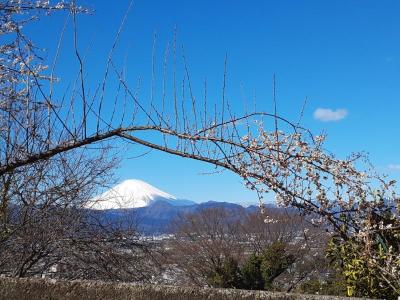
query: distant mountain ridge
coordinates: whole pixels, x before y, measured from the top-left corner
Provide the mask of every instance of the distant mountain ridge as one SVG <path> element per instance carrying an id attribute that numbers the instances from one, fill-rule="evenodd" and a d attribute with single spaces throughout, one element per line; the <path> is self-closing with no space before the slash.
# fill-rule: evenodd
<path id="1" fill-rule="evenodd" d="M 237 213 L 252 213 L 260 211 L 258 206 L 253 205 L 246 207 L 239 204 L 225 202 L 211 201 L 199 203 L 184 199 L 179 199 L 143 181 L 135 179 L 131 179 L 123 182 L 111 189 L 93 199 L 87 206 L 89 213 L 96 213 L 96 217 L 99 217 L 108 223 L 115 223 L 124 226 L 128 226 L 134 223 L 141 232 L 149 235 L 168 233 L 172 222 L 181 215 L 192 213 L 209 208 L 222 208 Z"/>
<path id="2" fill-rule="evenodd" d="M 163 200 L 152 201 L 149 205 L 143 207 L 127 209 L 93 210 L 91 212 L 96 213 L 96 217 L 107 221 L 107 223 L 115 223 L 121 225 L 127 225 L 135 224 L 140 232 L 151 235 L 158 234 L 169 233 L 173 222 L 182 215 L 190 213 L 195 213 L 204 209 L 215 208 L 222 208 L 229 211 L 234 212 L 239 216 L 242 213 L 253 213 L 259 211 L 259 208 L 255 206 L 246 207 L 232 203 L 211 201 L 197 204 L 197 203 L 191 205 L 177 206 Z"/>

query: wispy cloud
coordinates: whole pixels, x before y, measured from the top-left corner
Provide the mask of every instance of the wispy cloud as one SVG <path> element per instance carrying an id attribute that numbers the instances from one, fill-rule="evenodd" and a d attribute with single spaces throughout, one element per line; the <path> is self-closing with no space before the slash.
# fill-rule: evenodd
<path id="1" fill-rule="evenodd" d="M 347 116 L 348 112 L 346 109 L 339 109 L 333 110 L 329 108 L 317 108 L 314 112 L 314 118 L 321 121 L 328 122 L 335 121 L 339 121 L 343 119 Z"/>
<path id="2" fill-rule="evenodd" d="M 388 167 L 388 169 L 396 171 L 400 171 L 400 164 L 389 164 Z"/>

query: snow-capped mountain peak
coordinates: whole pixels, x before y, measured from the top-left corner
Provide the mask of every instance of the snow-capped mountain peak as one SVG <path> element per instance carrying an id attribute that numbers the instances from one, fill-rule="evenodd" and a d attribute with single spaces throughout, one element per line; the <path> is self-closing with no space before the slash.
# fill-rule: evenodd
<path id="1" fill-rule="evenodd" d="M 91 209 L 101 210 L 112 209 L 124 209 L 142 207 L 149 205 L 152 201 L 159 200 L 176 200 L 176 197 L 164 192 L 149 184 L 141 180 L 135 179 L 128 179 L 100 195 L 96 197 L 86 206 Z"/>

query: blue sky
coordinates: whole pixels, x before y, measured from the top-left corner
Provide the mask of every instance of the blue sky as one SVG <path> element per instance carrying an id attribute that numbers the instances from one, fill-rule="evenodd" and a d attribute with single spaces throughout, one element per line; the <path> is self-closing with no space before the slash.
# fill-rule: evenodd
<path id="1" fill-rule="evenodd" d="M 220 1 L 136 0 L 130 13 L 115 55 L 117 60 L 123 63 L 134 86 L 138 77 L 142 78 L 143 89 L 150 90 L 150 81 L 153 40 L 156 32 L 156 63 L 162 64 L 162 54 L 176 27 L 179 44 L 184 45 L 195 90 L 200 92 L 205 77 L 210 82 L 209 97 L 220 97 L 225 53 L 228 57 L 228 99 L 237 111 L 241 110 L 245 98 L 256 96 L 258 108 L 269 112 L 272 108 L 272 76 L 276 73 L 277 85 L 278 113 L 289 119 L 296 120 L 305 98 L 307 102 L 302 124 L 316 133 L 325 130 L 328 136 L 326 148 L 341 157 L 357 151 L 367 151 L 378 170 L 399 180 L 400 174 L 399 137 L 400 83 L 400 1 L 394 1 L 238 1 Z M 237 176 L 227 173 L 208 175 L 202 173 L 213 171 L 208 165 L 173 157 L 154 151 L 140 158 L 124 160 L 116 174 L 120 179 L 135 178 L 142 179 L 171 194 L 197 201 L 215 200 L 237 202 L 256 202 L 256 196 L 245 189 Z M 130 1 L 86 1 L 80 3 L 94 9 L 93 15 L 79 17 L 80 48 L 86 51 L 88 79 L 96 81 L 96 75 L 104 72 L 105 61 L 121 19 Z M 38 41 L 49 49 L 48 58 L 52 55 L 56 38 L 66 17 L 57 15 L 38 24 L 32 31 Z M 67 56 L 58 63 L 57 72 L 62 75 L 59 89 L 66 88 L 69 74 L 75 74 L 77 70 Z M 123 155 L 128 158 L 143 152 L 143 148 L 133 147 Z M 68 37 L 64 50 L 68 53 Z"/>

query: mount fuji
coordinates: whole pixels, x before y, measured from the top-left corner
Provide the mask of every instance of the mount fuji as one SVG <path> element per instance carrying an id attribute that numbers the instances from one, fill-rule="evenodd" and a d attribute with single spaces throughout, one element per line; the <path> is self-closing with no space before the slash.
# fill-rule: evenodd
<path id="1" fill-rule="evenodd" d="M 105 224 L 118 224 L 118 226 L 131 226 L 132 221 L 137 224 L 137 228 L 141 233 L 152 235 L 166 233 L 170 232 L 170 226 L 173 221 L 185 214 L 198 212 L 206 209 L 217 208 L 224 209 L 235 213 L 234 215 L 240 216 L 244 213 L 256 213 L 260 209 L 256 206 L 242 207 L 242 205 L 233 203 L 212 201 L 198 203 L 188 200 L 178 198 L 155 187 L 141 180 L 135 179 L 130 179 L 124 181 L 105 192 L 93 198 L 85 207 L 88 216 L 93 216 Z"/>
<path id="2" fill-rule="evenodd" d="M 195 202 L 189 200 L 179 199 L 141 180 L 135 179 L 130 179 L 124 181 L 105 192 L 95 197 L 87 206 L 87 208 L 95 210 L 125 209 L 145 207 L 153 203 L 161 200 L 175 206 L 193 205 Z"/>

